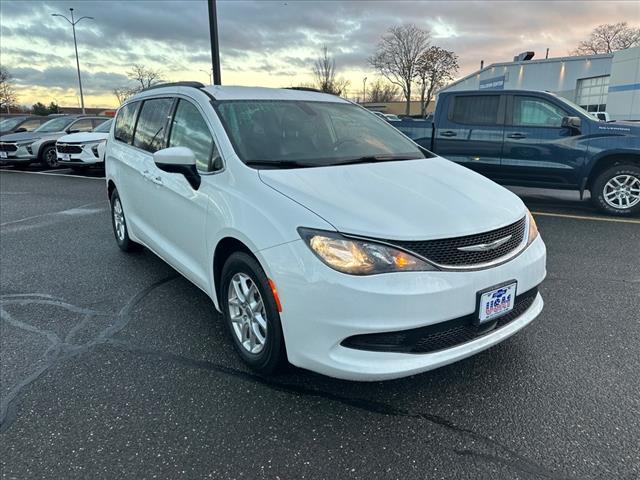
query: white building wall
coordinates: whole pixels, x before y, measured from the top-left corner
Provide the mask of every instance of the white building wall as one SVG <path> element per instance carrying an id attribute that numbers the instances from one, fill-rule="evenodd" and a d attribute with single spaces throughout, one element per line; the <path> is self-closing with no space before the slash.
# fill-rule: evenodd
<path id="1" fill-rule="evenodd" d="M 609 112 L 611 119 L 625 119 L 640 120 L 640 47 L 620 51 L 615 53 L 612 64 L 607 103 L 607 111 Z"/>

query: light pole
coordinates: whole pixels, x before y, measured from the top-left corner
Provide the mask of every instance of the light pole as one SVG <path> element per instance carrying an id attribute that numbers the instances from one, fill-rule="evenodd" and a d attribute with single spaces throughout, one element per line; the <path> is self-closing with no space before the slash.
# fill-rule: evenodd
<path id="1" fill-rule="evenodd" d="M 60 14 L 52 14 L 52 16 L 57 17 L 61 17 L 65 19 L 65 20 L 72 25 L 75 52 L 77 68 L 78 79 L 80 95 L 82 113 L 85 114 L 85 110 L 81 78 L 77 45 L 77 42 L 75 29 L 75 25 L 79 23 L 81 20 L 86 19 L 94 20 L 94 17 L 84 16 L 74 21 L 74 9 L 70 7 L 71 16 L 71 20 L 64 15 Z"/>
<path id="2" fill-rule="evenodd" d="M 362 103 L 364 106 L 366 99 L 366 85 L 367 77 L 364 77 L 363 82 L 363 99 Z"/>
<path id="3" fill-rule="evenodd" d="M 214 84 L 214 77 L 213 68 L 212 68 L 208 71 L 202 69 L 198 70 L 210 76 L 210 80 L 212 85 Z"/>
<path id="4" fill-rule="evenodd" d="M 210 38 L 212 58 L 212 84 L 217 85 L 221 85 L 220 59 L 219 52 L 218 32 L 217 17 L 216 0 L 208 0 L 209 28 L 210 26 Z"/>

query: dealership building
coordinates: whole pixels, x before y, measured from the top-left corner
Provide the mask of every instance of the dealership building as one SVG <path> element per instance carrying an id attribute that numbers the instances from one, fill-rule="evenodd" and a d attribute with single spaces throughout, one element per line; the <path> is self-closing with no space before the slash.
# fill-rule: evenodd
<path id="1" fill-rule="evenodd" d="M 496 63 L 483 68 L 454 82 L 440 91 L 447 91 L 490 89 L 514 89 L 541 90 L 555 93 L 581 106 L 591 112 L 607 112 L 612 120 L 640 120 L 640 46 L 607 54 L 552 58 L 536 60 L 533 52 L 525 52 L 517 56 L 512 62 Z"/>

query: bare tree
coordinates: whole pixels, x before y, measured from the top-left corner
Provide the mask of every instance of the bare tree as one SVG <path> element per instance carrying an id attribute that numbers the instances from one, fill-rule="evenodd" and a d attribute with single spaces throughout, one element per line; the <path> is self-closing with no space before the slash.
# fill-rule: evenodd
<path id="1" fill-rule="evenodd" d="M 6 113 L 10 113 L 10 107 L 15 106 L 17 99 L 15 91 L 13 87 L 12 78 L 13 78 L 9 71 L 4 67 L 0 66 L 0 110 L 6 110 Z"/>
<path id="2" fill-rule="evenodd" d="M 430 33 L 411 24 L 391 27 L 381 39 L 374 55 L 369 58 L 370 65 L 391 82 L 400 88 L 406 100 L 406 114 L 410 115 L 410 103 L 413 83 L 417 73 L 418 60 L 430 44 Z"/>
<path id="3" fill-rule="evenodd" d="M 126 73 L 129 79 L 135 82 L 139 85 L 139 90 L 141 90 L 163 81 L 161 78 L 162 74 L 160 71 L 149 68 L 139 64 L 134 64 L 129 72 Z"/>
<path id="4" fill-rule="evenodd" d="M 340 96 L 346 93 L 346 90 L 350 82 L 342 77 L 336 79 L 336 73 L 335 60 L 329 54 L 327 45 L 322 46 L 321 55 L 315 62 L 313 69 L 313 74 L 317 88 L 323 92 Z"/>
<path id="5" fill-rule="evenodd" d="M 163 82 L 161 72 L 144 66 L 139 64 L 134 64 L 129 72 L 127 72 L 127 76 L 134 84 L 131 86 L 123 86 L 113 88 L 112 92 L 116 97 L 120 105 L 127 100 L 126 99 L 144 89 L 156 84 Z"/>
<path id="6" fill-rule="evenodd" d="M 453 79 L 459 68 L 458 61 L 458 56 L 454 53 L 436 46 L 432 46 L 423 53 L 420 58 L 418 63 L 417 74 L 421 97 L 421 115 L 424 117 L 435 92 Z"/>
<path id="7" fill-rule="evenodd" d="M 570 53 L 576 55 L 585 55 L 611 53 L 615 51 L 622 50 L 640 45 L 640 28 L 636 27 L 629 27 L 626 22 L 621 22 L 614 24 L 605 24 L 597 26 L 591 33 L 588 39 L 580 42 L 577 48 Z"/>
<path id="8" fill-rule="evenodd" d="M 387 82 L 378 79 L 374 82 L 372 82 L 367 92 L 368 96 L 367 100 L 370 102 L 380 103 L 381 102 L 390 102 L 395 100 L 398 96 L 399 90 L 397 86 Z"/>

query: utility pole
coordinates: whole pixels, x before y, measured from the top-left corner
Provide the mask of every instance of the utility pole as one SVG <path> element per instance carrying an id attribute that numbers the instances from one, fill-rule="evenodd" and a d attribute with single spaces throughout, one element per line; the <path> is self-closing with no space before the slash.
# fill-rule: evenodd
<path id="1" fill-rule="evenodd" d="M 366 85 L 367 77 L 364 77 L 363 82 L 363 97 L 362 104 L 364 105 L 366 101 Z"/>
<path id="2" fill-rule="evenodd" d="M 212 76 L 212 83 L 215 85 L 221 85 L 220 59 L 219 54 L 218 29 L 217 22 L 216 0 L 208 0 L 208 8 L 210 32 L 211 51 L 212 57 L 212 67 L 213 71 Z"/>
<path id="3" fill-rule="evenodd" d="M 82 114 L 85 114 L 85 110 L 81 78 L 78 53 L 76 33 L 75 29 L 75 25 L 79 23 L 81 20 L 86 19 L 94 20 L 94 17 L 90 17 L 86 16 L 81 17 L 77 20 L 74 19 L 74 9 L 70 7 L 71 16 L 71 20 L 65 16 L 61 14 L 52 14 L 52 16 L 57 17 L 61 17 L 65 19 L 65 20 L 72 25 L 74 43 L 76 62 L 80 96 Z"/>

